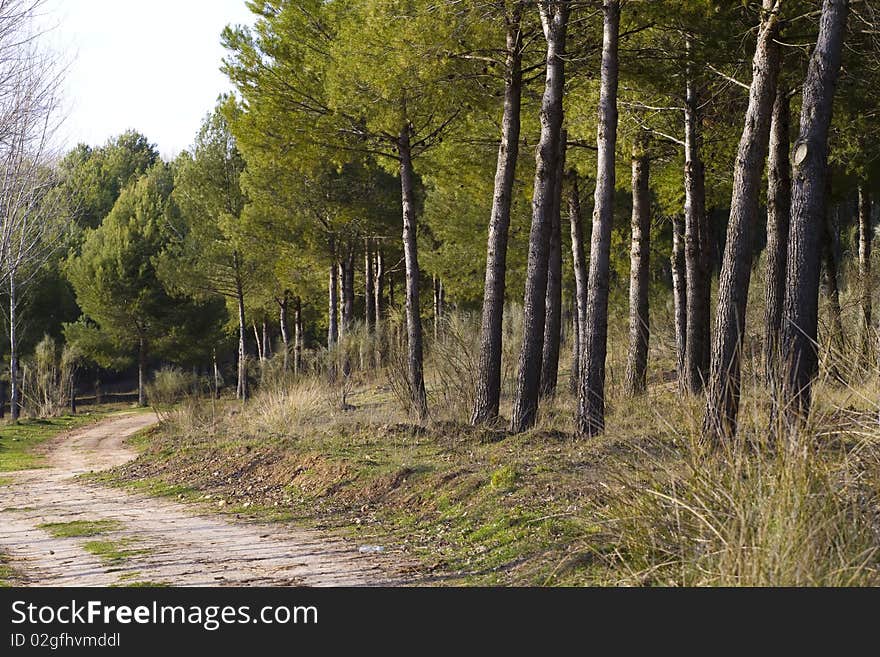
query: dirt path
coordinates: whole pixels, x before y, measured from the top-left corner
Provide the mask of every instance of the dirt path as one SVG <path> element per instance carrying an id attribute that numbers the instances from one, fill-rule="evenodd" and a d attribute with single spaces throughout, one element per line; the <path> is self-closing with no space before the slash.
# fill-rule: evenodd
<path id="1" fill-rule="evenodd" d="M 386 573 L 386 555 L 361 555 L 354 545 L 315 532 L 279 526 L 228 522 L 218 517 L 204 516 L 181 504 L 104 487 L 74 479 L 75 475 L 114 467 L 134 458 L 136 454 L 124 444 L 125 438 L 156 421 L 149 413 L 120 415 L 51 442 L 48 454 L 48 468 L 6 474 L 14 482 L 0 487 L 0 549 L 12 558 L 14 567 L 22 576 L 22 584 L 33 586 L 101 586 L 139 582 L 189 586 L 370 585 L 399 583 Z M 65 523 L 73 521 L 111 520 L 120 523 L 114 530 L 93 537 L 57 538 L 38 526 L 45 523 Z M 83 547 L 91 541 L 106 541 L 116 548 L 115 560 L 100 558 Z"/>

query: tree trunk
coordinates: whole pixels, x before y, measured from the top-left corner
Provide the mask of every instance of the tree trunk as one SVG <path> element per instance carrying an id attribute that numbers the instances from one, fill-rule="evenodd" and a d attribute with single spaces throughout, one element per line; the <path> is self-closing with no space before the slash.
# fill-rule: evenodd
<path id="1" fill-rule="evenodd" d="M 828 298 L 831 323 L 831 330 L 830 343 L 834 351 L 830 357 L 831 372 L 834 377 L 839 377 L 839 371 L 835 364 L 843 357 L 845 349 L 845 333 L 843 329 L 839 287 L 839 269 L 837 256 L 839 245 L 839 225 L 838 216 L 839 208 L 830 204 L 831 191 L 829 187 L 826 191 L 826 205 L 823 247 L 825 292 Z"/>
<path id="2" fill-rule="evenodd" d="M 332 350 L 338 343 L 339 337 L 339 327 L 338 323 L 339 309 L 339 291 L 338 264 L 336 258 L 335 246 L 331 244 L 331 248 L 333 252 L 333 261 L 330 266 L 328 297 L 329 301 L 328 314 L 328 350 Z"/>
<path id="3" fill-rule="evenodd" d="M 575 312 L 572 369 L 570 380 L 571 393 L 576 394 L 579 380 L 579 367 L 583 344 L 583 328 L 586 324 L 587 290 L 587 282 L 588 274 L 584 248 L 583 227 L 578 177 L 576 170 L 572 168 L 567 175 L 569 181 L 568 192 L 568 206 L 572 255 L 572 261 L 575 283 Z"/>
<path id="4" fill-rule="evenodd" d="M 774 104 L 769 147 L 768 178 L 768 207 L 766 261 L 766 292 L 764 358 L 768 384 L 775 389 L 776 385 L 776 374 L 779 364 L 779 342 L 785 286 L 785 275 L 791 207 L 791 172 L 789 152 L 790 148 L 790 95 L 786 89 L 778 88 Z"/>
<path id="5" fill-rule="evenodd" d="M 384 262 L 381 250 L 377 245 L 375 256 L 374 292 L 375 296 L 373 308 L 375 316 L 374 324 L 377 328 L 381 325 L 382 311 L 384 271 Z"/>
<path id="6" fill-rule="evenodd" d="M 268 328 L 268 322 L 264 319 L 262 323 L 262 351 L 264 359 L 267 360 L 272 357 L 272 350 L 270 336 Z"/>
<path id="7" fill-rule="evenodd" d="M 671 257 L 671 268 L 673 289 L 674 319 L 676 354 L 676 373 L 679 390 L 683 392 L 687 390 L 687 380 L 686 375 L 687 315 L 688 311 L 686 273 L 685 237 L 686 223 L 684 217 L 675 215 L 672 220 L 673 226 L 673 243 Z"/>
<path id="8" fill-rule="evenodd" d="M 375 329 L 375 366 L 378 368 L 382 366 L 383 356 L 384 332 L 382 328 L 382 294 L 384 271 L 383 272 L 384 264 L 381 250 L 377 244 L 375 255 L 375 279 L 374 288 L 375 298 L 374 305 L 375 321 L 374 325 Z"/>
<path id="9" fill-rule="evenodd" d="M 347 243 L 341 262 L 339 274 L 341 283 L 341 314 L 339 328 L 340 344 L 351 331 L 354 319 L 354 299 L 355 295 L 354 284 L 354 269 L 355 255 L 352 243 Z M 348 378 L 351 373 L 351 363 L 348 346 L 346 342 L 342 346 L 342 376 Z"/>
<path id="10" fill-rule="evenodd" d="M 147 404 L 145 389 L 146 381 L 147 351 L 145 337 L 141 336 L 139 339 L 138 352 L 138 405 L 144 408 Z"/>
<path id="11" fill-rule="evenodd" d="M 365 328 L 368 333 L 372 331 L 375 313 L 375 292 L 374 288 L 375 284 L 373 264 L 374 266 L 373 255 L 370 248 L 370 239 L 364 239 L 365 273 Z"/>
<path id="12" fill-rule="evenodd" d="M 294 374 L 298 375 L 302 372 L 303 366 L 303 346 L 304 340 L 302 314 L 302 304 L 301 297 L 297 296 L 294 300 L 294 343 L 293 347 L 294 353 L 293 364 Z"/>
<path id="13" fill-rule="evenodd" d="M 441 299 L 441 285 L 439 277 L 434 275 L 432 279 L 433 287 L 433 327 L 434 341 L 437 342 L 440 334 L 440 327 L 442 318 Z"/>
<path id="14" fill-rule="evenodd" d="M 538 3 L 547 46 L 546 61 L 546 78 L 540 118 L 541 132 L 537 150 L 526 282 L 523 309 L 523 335 L 510 429 L 519 433 L 534 425 L 538 405 L 545 322 L 548 255 L 554 199 L 557 189 L 556 180 L 563 118 L 564 62 L 569 6 L 568 2 Z"/>
<path id="15" fill-rule="evenodd" d="M 398 141 L 398 148 L 402 199 L 404 255 L 406 274 L 406 319 L 408 358 L 408 371 L 412 406 L 421 421 L 426 419 L 428 412 L 426 392 L 424 381 L 422 331 L 419 295 L 419 272 L 417 242 L 417 225 L 415 211 L 414 186 L 414 175 L 412 163 L 410 132 L 409 125 L 401 129 Z"/>
<path id="16" fill-rule="evenodd" d="M 818 369 L 817 339 L 820 239 L 825 201 L 825 180 L 827 172 L 828 138 L 835 87 L 840 68 L 848 4 L 846 0 L 824 0 L 816 48 L 812 53 L 804 86 L 799 136 L 793 152 L 792 208 L 787 261 L 787 281 L 782 324 L 782 352 L 786 358 L 785 393 L 780 403 L 790 421 L 807 416 L 811 400 L 811 383 Z"/>
<path id="17" fill-rule="evenodd" d="M 649 278 L 651 213 L 649 184 L 650 166 L 647 150 L 647 137 L 643 132 L 633 145 L 632 169 L 632 194 L 633 204 L 631 224 L 631 245 L 629 314 L 629 343 L 625 387 L 628 394 L 635 395 L 643 393 L 646 389 L 647 362 L 650 332 L 649 327 L 649 301 L 648 292 Z"/>
<path id="18" fill-rule="evenodd" d="M 753 75 L 744 127 L 734 167 L 734 180 L 725 251 L 719 281 L 719 293 L 712 352 L 710 379 L 704 423 L 704 438 L 712 442 L 735 435 L 740 393 L 741 353 L 745 331 L 745 317 L 752 264 L 753 237 L 757 223 L 762 174 L 769 147 L 770 126 L 780 64 L 780 49 L 777 41 L 779 0 L 763 0 L 764 13 L 753 62 Z"/>
<path id="19" fill-rule="evenodd" d="M 243 283 L 240 274 L 236 273 L 236 297 L 238 309 L 239 333 L 238 356 L 238 367 L 237 398 L 244 402 L 248 397 L 246 347 L 245 339 L 246 333 L 246 327 L 245 306 L 243 288 Z M 234 260 L 237 272 L 238 270 L 238 259 L 235 255 Z"/>
<path id="20" fill-rule="evenodd" d="M 342 300 L 340 330 L 340 336 L 346 335 L 352 328 L 354 320 L 354 312 L 355 290 L 354 281 L 355 265 L 355 253 L 352 244 L 346 246 L 344 257 L 340 264 L 340 273 Z"/>
<path id="21" fill-rule="evenodd" d="M 619 66 L 618 51 L 620 4 L 618 0 L 603 0 L 604 25 L 597 144 L 597 172 L 589 267 L 586 324 L 584 328 L 584 347 L 581 355 L 576 424 L 576 434 L 582 437 L 596 435 L 605 429 L 605 375 L 607 348 L 609 278 L 611 235 L 613 218 L 615 183 L 615 155 L 618 121 L 617 99 Z"/>
<path id="22" fill-rule="evenodd" d="M 501 385 L 502 333 L 506 278 L 506 261 L 512 199 L 519 148 L 522 84 L 522 56 L 521 3 L 515 3 L 513 13 L 507 17 L 505 98 L 503 107 L 501 140 L 497 158 L 492 210 L 489 224 L 478 371 L 475 403 L 470 422 L 475 425 L 495 419 L 498 415 Z"/>
<path id="23" fill-rule="evenodd" d="M 702 391 L 709 373 L 710 345 L 710 258 L 709 227 L 705 204 L 705 169 L 700 155 L 701 147 L 701 123 L 699 95 L 689 67 L 686 89 L 685 118 L 685 234 L 684 240 L 686 281 L 686 327 L 684 371 L 684 388 L 694 395 Z"/>
<path id="24" fill-rule="evenodd" d="M 555 180 L 554 203 L 551 216 L 551 231 L 549 244 L 547 288 L 545 298 L 545 324 L 542 354 L 542 369 L 540 379 L 540 395 L 548 397 L 555 395 L 558 377 L 559 356 L 562 322 L 562 254 L 561 221 L 562 190 L 564 173 L 567 135 L 563 128 L 560 141 L 560 152 Z"/>
<path id="25" fill-rule="evenodd" d="M 9 368 L 10 384 L 10 415 L 13 423 L 17 422 L 20 416 L 20 402 L 21 396 L 19 376 L 18 349 L 17 322 L 18 322 L 17 311 L 18 300 L 15 276 L 9 273 L 9 324 L 8 328 L 10 351 L 10 364 Z"/>
<path id="26" fill-rule="evenodd" d="M 288 316 L 290 296 L 289 291 L 285 290 L 279 305 L 280 310 L 279 317 L 279 324 L 283 347 L 283 370 L 286 374 L 290 369 L 290 341 Z"/>
<path id="27" fill-rule="evenodd" d="M 864 365 L 873 361 L 871 354 L 874 346 L 872 320 L 871 258 L 873 232 L 871 218 L 871 201 L 867 187 L 864 183 L 859 185 L 858 192 L 859 238 L 859 279 L 861 302 L 861 319 L 860 335 L 861 345 L 860 352 Z"/>
<path id="28" fill-rule="evenodd" d="M 253 334 L 254 333 L 258 359 L 262 368 L 262 363 L 264 359 L 264 354 L 262 346 L 261 337 L 257 325 L 254 320 L 252 323 Z"/>
<path id="29" fill-rule="evenodd" d="M 220 394 L 220 374 L 218 365 L 217 361 L 216 350 L 215 348 L 212 353 L 213 374 L 214 382 L 214 398 L 219 400 Z"/>

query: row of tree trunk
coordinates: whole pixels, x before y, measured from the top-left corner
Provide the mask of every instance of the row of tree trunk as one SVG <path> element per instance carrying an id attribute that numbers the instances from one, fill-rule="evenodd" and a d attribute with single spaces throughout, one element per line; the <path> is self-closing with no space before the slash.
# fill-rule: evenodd
<path id="1" fill-rule="evenodd" d="M 678 379 L 683 389 L 693 394 L 707 389 L 704 434 L 708 440 L 720 440 L 735 433 L 740 394 L 741 357 L 764 162 L 769 162 L 765 355 L 767 381 L 787 394 L 799 414 L 808 409 L 810 384 L 817 369 L 816 334 L 821 235 L 828 230 L 825 210 L 828 128 L 847 12 L 846 0 L 824 0 L 819 35 L 806 78 L 799 138 L 790 161 L 790 90 L 777 88 L 781 63 L 779 36 L 781 0 L 763 0 L 747 111 L 735 165 L 730 214 L 721 269 L 714 331 L 710 331 L 711 245 L 701 148 L 700 98 L 695 76 L 688 67 L 684 112 L 685 202 L 683 216 L 674 218 L 672 265 Z M 541 136 L 538 144 L 523 319 L 523 335 L 510 428 L 520 432 L 535 424 L 540 397 L 555 391 L 560 330 L 560 216 L 563 178 L 569 182 L 567 195 L 576 290 L 574 383 L 577 390 L 577 434 L 591 436 L 604 429 L 605 362 L 607 354 L 609 256 L 615 180 L 614 153 L 616 148 L 619 2 L 603 1 L 604 29 L 597 143 L 598 163 L 589 260 L 585 259 L 577 173 L 564 171 L 566 135 L 563 126 L 566 39 L 570 2 L 539 2 L 547 49 L 547 71 L 541 111 Z M 505 263 L 522 91 L 520 15 L 508 15 L 507 84 L 488 242 L 477 396 L 472 423 L 488 422 L 499 416 L 501 327 L 505 289 Z M 645 391 L 649 332 L 647 287 L 650 231 L 649 160 L 643 135 L 634 141 L 632 165 L 633 212 L 632 221 L 629 351 L 625 387 L 631 395 Z M 866 344 L 871 334 L 870 277 L 870 204 L 866 190 L 860 190 L 859 259 L 864 311 L 861 333 Z M 832 301 L 838 273 L 832 249 L 825 256 Z"/>

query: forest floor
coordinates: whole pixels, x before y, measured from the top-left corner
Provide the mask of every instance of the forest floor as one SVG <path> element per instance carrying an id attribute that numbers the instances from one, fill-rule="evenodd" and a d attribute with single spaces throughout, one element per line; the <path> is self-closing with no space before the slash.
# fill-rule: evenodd
<path id="1" fill-rule="evenodd" d="M 407 418 L 390 390 L 372 379 L 355 382 L 340 405 L 339 391 L 317 381 L 263 391 L 244 407 L 233 401 L 190 400 L 164 415 L 165 422 L 137 436 L 138 458 L 96 476 L 101 483 L 168 498 L 223 516 L 274 525 L 280 533 L 295 526 L 346 538 L 373 552 L 380 563 L 406 563 L 408 585 L 843 585 L 880 583 L 880 444 L 875 403 L 859 390 L 826 389 L 809 430 L 811 449 L 788 452 L 767 448 L 767 399 L 760 395 L 745 400 L 741 440 L 723 450 L 704 449 L 699 440 L 702 400 L 678 394 L 673 384 L 654 384 L 647 395 L 633 400 L 614 395 L 604 436 L 577 441 L 571 433 L 571 401 L 564 391 L 543 409 L 539 427 L 516 436 L 500 428 L 471 428 L 453 408 L 455 397 L 435 398 L 436 416 L 421 425 Z"/>
<path id="2" fill-rule="evenodd" d="M 880 434 L 874 377 L 858 388 L 824 384 L 806 430 L 782 451 L 769 438 L 769 396 L 752 385 L 744 399 L 739 439 L 719 449 L 700 440 L 701 398 L 679 394 L 674 385 L 657 381 L 645 396 L 630 399 L 613 391 L 604 435 L 581 441 L 572 436 L 572 401 L 565 390 L 544 405 L 537 428 L 515 436 L 500 427 L 471 428 L 462 418 L 468 405 L 434 391 L 435 416 L 421 424 L 409 419 L 389 387 L 367 378 L 353 382 L 341 404 L 339 390 L 314 379 L 265 389 L 244 406 L 233 400 L 190 399 L 152 414 L 126 414 L 42 443 L 46 468 L 4 473 L 0 481 L 0 581 L 36 585 L 374 585 L 880 585 Z"/>
<path id="3" fill-rule="evenodd" d="M 127 413 L 111 416 L 97 424 L 49 439 L 40 447 L 46 467 L 5 472 L 0 487 L 0 579 L 6 583 L 31 586 L 101 586 L 174 585 L 192 586 L 349 585 L 394 584 L 401 580 L 404 571 L 392 572 L 389 560 L 358 552 L 357 547 L 338 537 L 283 525 L 234 522 L 203 513 L 173 501 L 106 487 L 81 476 L 122 465 L 138 456 L 125 440 L 157 422 L 153 413 Z"/>

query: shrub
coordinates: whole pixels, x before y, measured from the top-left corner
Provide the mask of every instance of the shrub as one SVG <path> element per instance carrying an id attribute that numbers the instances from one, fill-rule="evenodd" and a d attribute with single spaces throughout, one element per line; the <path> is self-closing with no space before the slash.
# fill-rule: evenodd
<path id="1" fill-rule="evenodd" d="M 173 410 L 176 405 L 190 395 L 194 385 L 193 376 L 176 367 L 165 367 L 155 372 L 153 380 L 145 386 L 148 401 L 161 421 L 165 421 Z"/>

